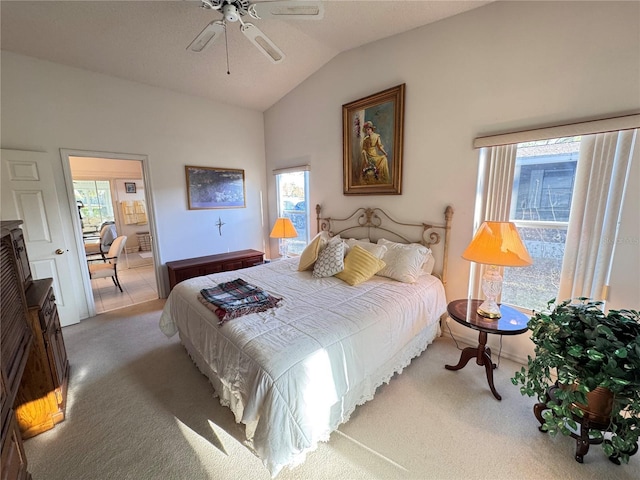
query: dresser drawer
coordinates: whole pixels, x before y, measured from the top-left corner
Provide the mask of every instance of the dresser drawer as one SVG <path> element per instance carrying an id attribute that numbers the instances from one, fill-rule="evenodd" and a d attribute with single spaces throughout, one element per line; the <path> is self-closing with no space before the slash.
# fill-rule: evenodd
<path id="1" fill-rule="evenodd" d="M 47 331 L 50 327 L 52 321 L 56 313 L 57 307 L 55 301 L 55 296 L 52 288 L 50 288 L 46 295 L 42 308 L 40 311 L 39 316 L 42 330 Z"/>
<path id="2" fill-rule="evenodd" d="M 13 411 L 9 411 L 9 416 L 5 425 L 3 425 L 1 455 L 1 464 L 2 466 L 0 479 L 5 480 L 15 480 L 30 479 L 31 477 L 27 470 L 27 462 L 23 446 L 21 435 L 17 425 L 16 419 Z"/>
<path id="3" fill-rule="evenodd" d="M 218 263 L 211 263 L 213 264 L 209 264 L 201 266 L 198 270 L 199 271 L 199 275 L 207 275 L 217 273 L 219 273 L 225 270 L 222 264 Z M 194 277 L 190 277 L 188 278 L 192 278 Z"/>
<path id="4" fill-rule="evenodd" d="M 48 323 L 47 330 L 43 332 L 44 339 L 54 384 L 56 388 L 61 387 L 66 381 L 68 374 L 68 361 L 63 337 L 58 315 L 57 308 L 54 308 Z M 59 403 L 62 403 L 62 399 L 59 397 Z"/>
<path id="5" fill-rule="evenodd" d="M 262 264 L 264 263 L 263 255 L 259 255 L 244 259 L 242 263 L 242 268 L 246 268 Z"/>

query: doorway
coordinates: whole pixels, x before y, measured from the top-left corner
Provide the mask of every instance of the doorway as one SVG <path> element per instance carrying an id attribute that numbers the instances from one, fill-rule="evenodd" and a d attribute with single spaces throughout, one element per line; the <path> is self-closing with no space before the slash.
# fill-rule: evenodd
<path id="1" fill-rule="evenodd" d="M 71 184 L 70 196 L 75 204 L 73 224 L 77 225 L 80 241 L 79 253 L 82 264 L 91 265 L 104 264 L 100 250 L 108 253 L 111 236 L 127 236 L 126 242 L 118 259 L 116 270 L 119 287 L 111 277 L 101 278 L 91 278 L 86 268 L 85 291 L 89 316 L 159 298 L 158 289 L 157 254 L 153 245 L 153 217 L 151 195 L 147 188 L 146 157 L 104 153 L 63 151 L 63 165 L 66 159 L 65 173 L 67 185 Z M 98 255 L 84 257 L 98 248 Z M 101 238 L 100 231 L 109 232 Z M 101 228 L 108 225 L 108 229 Z"/>

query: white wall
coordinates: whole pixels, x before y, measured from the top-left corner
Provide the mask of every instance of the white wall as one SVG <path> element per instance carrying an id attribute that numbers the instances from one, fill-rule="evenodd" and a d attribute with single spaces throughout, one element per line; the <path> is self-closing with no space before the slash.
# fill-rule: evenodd
<path id="1" fill-rule="evenodd" d="M 404 220 L 438 221 L 447 203 L 454 206 L 447 295 L 450 300 L 467 296 L 469 263 L 459 257 L 473 235 L 472 227 L 478 152 L 471 147 L 473 138 L 485 134 L 517 130 L 640 110 L 640 2 L 499 2 L 339 55 L 265 113 L 267 170 L 310 163 L 310 204 L 321 203 L 327 215 L 338 216 L 351 212 L 358 206 L 381 206 Z M 401 83 L 406 83 L 403 190 L 401 196 L 343 196 L 342 191 L 342 105 Z M 616 297 L 618 302 L 638 309 L 637 268 L 632 272 L 615 269 L 611 292 L 622 295 L 624 290 L 615 286 L 635 281 L 627 298 Z M 503 353 L 523 360 L 532 350 L 530 341 L 525 336 L 505 337 Z M 638 259 L 638 198 L 635 192 L 633 214 L 627 207 L 624 228 L 634 245 L 629 245 Z M 475 332 L 449 323 L 456 334 L 476 343 Z M 268 174 L 270 201 L 276 197 L 273 181 Z M 271 221 L 276 217 L 274 206 L 269 212 Z M 631 191 L 638 192 L 638 179 Z"/>
<path id="2" fill-rule="evenodd" d="M 263 240 L 268 233 L 263 225 L 261 210 L 261 194 L 266 188 L 263 117 L 262 113 L 226 105 L 35 59 L 2 51 L 1 100 L 2 148 L 45 151 L 54 167 L 55 182 L 63 211 L 63 223 L 68 236 L 67 243 L 77 256 L 59 149 L 67 149 L 147 155 L 154 201 L 158 234 L 156 245 L 162 262 L 246 248 L 264 249 Z M 187 210 L 185 165 L 238 168 L 245 169 L 247 209 Z M 215 224 L 219 218 L 225 223 L 221 237 Z M 80 276 L 79 269 L 85 267 L 76 261 L 74 267 Z"/>

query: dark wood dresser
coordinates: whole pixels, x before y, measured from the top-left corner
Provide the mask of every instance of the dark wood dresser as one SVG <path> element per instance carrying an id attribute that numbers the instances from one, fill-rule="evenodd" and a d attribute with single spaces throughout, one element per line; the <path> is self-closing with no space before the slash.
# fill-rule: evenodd
<path id="1" fill-rule="evenodd" d="M 24 290 L 32 284 L 31 275 L 22 231 L 20 227 L 21 221 L 1 221 L 1 260 L 0 329 L 0 342 L 1 370 L 0 393 L 1 415 L 1 461 L 0 470 L 2 479 L 30 479 L 20 431 L 18 427 L 13 406 L 21 384 L 33 340 L 33 335 L 28 323 L 28 309 Z"/>
<path id="2" fill-rule="evenodd" d="M 60 325 L 51 279 L 33 280 L 33 282 L 25 294 L 29 311 L 29 324 L 34 336 L 33 344 L 14 406 L 18 424 L 24 439 L 29 438 L 52 428 L 58 423 L 64 420 L 69 372 L 69 364 Z"/>
<path id="3" fill-rule="evenodd" d="M 171 261 L 166 264 L 168 269 L 170 285 L 170 289 L 173 289 L 175 285 L 187 279 L 199 276 L 227 271 L 236 270 L 262 264 L 264 260 L 264 253 L 254 250 L 243 250 L 239 251 L 219 254 L 176 261 Z"/>
<path id="4" fill-rule="evenodd" d="M 0 348 L 2 377 L 0 395 L 2 418 L 2 426 L 0 480 L 30 479 L 22 441 L 50 429 L 64 419 L 69 375 L 69 366 L 54 296 L 52 278 L 33 280 L 20 221 L 1 221 L 2 231 L 0 317 L 1 344 Z"/>

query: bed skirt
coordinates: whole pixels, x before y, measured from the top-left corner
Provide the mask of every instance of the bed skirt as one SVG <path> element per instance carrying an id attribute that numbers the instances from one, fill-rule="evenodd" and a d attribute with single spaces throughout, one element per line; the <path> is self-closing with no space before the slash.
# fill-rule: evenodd
<path id="1" fill-rule="evenodd" d="M 393 376 L 402 372 L 404 368 L 408 366 L 412 360 L 426 350 L 436 337 L 440 335 L 440 325 L 438 321 L 427 326 L 419 333 L 397 354 L 380 367 L 376 372 L 358 384 L 352 386 L 347 392 L 332 408 L 339 412 L 338 421 L 320 437 L 319 441 L 328 441 L 330 434 L 338 428 L 340 424 L 347 422 L 357 406 L 361 405 L 374 398 L 375 390 L 384 383 L 388 384 Z M 185 348 L 197 367 L 210 381 L 221 404 L 231 409 L 237 423 L 243 423 L 244 404 L 240 396 L 220 379 L 185 335 L 179 330 L 181 341 Z M 310 446 L 291 453 L 289 459 L 278 459 L 262 458 L 260 454 L 260 445 L 253 445 L 253 434 L 260 420 L 259 416 L 255 421 L 245 423 L 246 446 L 258 457 L 269 470 L 274 478 L 283 467 L 293 467 L 303 462 L 307 454 L 317 448 L 318 442 L 313 442 Z M 277 428 L 276 425 L 269 428 Z"/>

